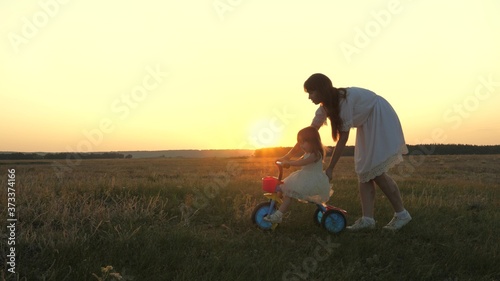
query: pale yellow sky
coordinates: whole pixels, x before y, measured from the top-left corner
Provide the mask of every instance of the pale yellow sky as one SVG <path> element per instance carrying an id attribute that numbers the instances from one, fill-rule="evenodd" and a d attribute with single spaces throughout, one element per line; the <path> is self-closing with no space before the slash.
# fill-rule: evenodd
<path id="1" fill-rule="evenodd" d="M 325 73 L 340 87 L 355 86 L 368 88 L 387 99 L 399 113 L 408 144 L 431 143 L 500 144 L 500 67 L 500 17 L 500 2 L 495 0 L 463 1 L 398 0 L 372 1 L 291 1 L 277 0 L 264 3 L 250 0 L 160 1 L 100 1 L 54 0 L 26 1 L 0 0 L 0 98 L 2 106 L 0 113 L 0 151 L 109 151 L 132 150 L 256 148 L 271 146 L 290 146 L 294 144 L 297 131 L 310 124 L 316 108 L 308 99 L 302 88 L 304 80 L 314 72 Z M 324 145 L 333 145 L 329 127 L 321 128 Z M 354 144 L 354 130 L 348 144 Z"/>

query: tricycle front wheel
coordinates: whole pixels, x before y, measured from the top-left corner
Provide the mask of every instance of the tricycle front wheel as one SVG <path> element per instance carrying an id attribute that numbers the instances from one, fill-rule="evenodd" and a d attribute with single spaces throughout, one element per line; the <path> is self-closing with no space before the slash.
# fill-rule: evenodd
<path id="1" fill-rule="evenodd" d="M 313 216 L 313 221 L 317 226 L 321 226 L 323 214 L 323 211 L 319 208 L 317 208 L 314 213 Z"/>
<path id="2" fill-rule="evenodd" d="M 277 209 L 275 203 L 274 206 L 271 211 L 271 202 L 264 202 L 259 204 L 254 208 L 252 215 L 252 222 L 257 225 L 260 229 L 267 230 L 268 230 L 272 229 L 273 225 L 271 222 L 264 221 L 264 217 L 268 215 L 269 214 L 273 214 Z"/>

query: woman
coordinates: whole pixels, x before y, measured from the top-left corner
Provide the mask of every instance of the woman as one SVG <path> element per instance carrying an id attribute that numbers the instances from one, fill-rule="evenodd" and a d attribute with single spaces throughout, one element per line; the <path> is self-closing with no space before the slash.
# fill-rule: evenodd
<path id="1" fill-rule="evenodd" d="M 329 78 L 323 74 L 317 73 L 309 77 L 304 84 L 304 89 L 309 95 L 309 99 L 314 103 L 321 106 L 317 110 L 311 126 L 318 129 L 330 119 L 333 140 L 337 142 L 329 164 L 325 172 L 329 179 L 332 179 L 333 170 L 341 155 L 349 136 L 349 130 L 353 127 L 357 128 L 355 148 L 355 169 L 358 176 L 360 196 L 363 216 L 347 229 L 353 230 L 370 229 L 375 228 L 374 212 L 375 192 L 375 183 L 383 191 L 389 200 L 394 210 L 394 218 L 383 228 L 397 231 L 411 220 L 411 216 L 404 207 L 398 186 L 386 172 L 393 166 L 402 161 L 402 154 L 408 153 L 399 119 L 391 105 L 383 98 L 368 90 L 356 87 L 344 88 L 335 88 Z M 287 160 L 300 149 L 298 143 L 282 159 Z"/>

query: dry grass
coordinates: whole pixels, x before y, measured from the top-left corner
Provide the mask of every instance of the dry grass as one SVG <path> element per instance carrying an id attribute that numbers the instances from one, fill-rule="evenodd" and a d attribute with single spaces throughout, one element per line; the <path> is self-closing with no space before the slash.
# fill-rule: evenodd
<path id="1" fill-rule="evenodd" d="M 377 193 L 376 218 L 379 226 L 376 231 L 331 236 L 311 223 L 314 206 L 297 203 L 284 223 L 273 233 L 262 232 L 251 225 L 250 217 L 253 207 L 264 200 L 260 188 L 260 179 L 266 175 L 274 175 L 276 171 L 271 159 L 145 159 L 85 160 L 61 177 L 57 176 L 50 162 L 44 161 L 19 162 L 7 161 L 0 162 L 0 182 L 5 188 L 8 168 L 16 168 L 16 199 L 18 222 L 16 234 L 17 276 L 8 275 L 6 265 L 1 271 L 6 280 L 145 280 L 500 280 L 499 212 L 500 200 L 500 156 L 427 156 L 416 159 L 407 158 L 406 165 L 392 171 L 398 180 L 405 203 L 415 219 L 399 233 L 387 233 L 380 228 L 393 214 L 381 191 Z M 349 211 L 349 224 L 360 215 L 357 185 L 351 157 L 342 157 L 335 174 L 335 192 L 330 202 Z M 0 192 L 0 218 L 6 222 L 6 192 Z M 6 257 L 6 234 L 2 235 L 1 260 Z"/>

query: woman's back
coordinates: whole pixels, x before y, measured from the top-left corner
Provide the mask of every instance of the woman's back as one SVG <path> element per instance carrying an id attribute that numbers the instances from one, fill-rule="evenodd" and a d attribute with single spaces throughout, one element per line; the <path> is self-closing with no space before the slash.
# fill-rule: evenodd
<path id="1" fill-rule="evenodd" d="M 340 113 L 342 118 L 345 123 L 351 125 L 348 127 L 357 127 L 362 125 L 366 120 L 370 114 L 377 101 L 379 97 L 373 92 L 369 90 L 361 88 L 355 87 L 346 88 L 347 94 L 345 99 L 341 99 L 340 105 L 341 109 Z"/>

